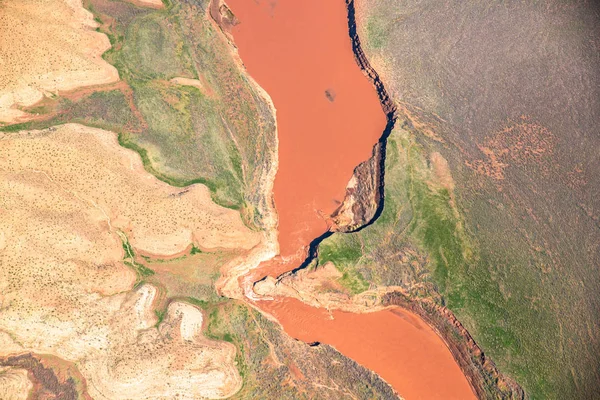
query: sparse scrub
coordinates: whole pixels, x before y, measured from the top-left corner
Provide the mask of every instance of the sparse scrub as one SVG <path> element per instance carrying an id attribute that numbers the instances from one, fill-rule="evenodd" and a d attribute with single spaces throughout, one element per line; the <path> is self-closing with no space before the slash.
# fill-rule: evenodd
<path id="1" fill-rule="evenodd" d="M 274 140 L 273 120 L 270 109 L 249 83 L 233 60 L 227 43 L 205 18 L 205 13 L 194 13 L 186 0 L 168 5 L 166 9 L 140 12 L 133 6 L 110 9 L 92 8 L 96 13 L 109 20 L 113 18 L 124 22 L 111 25 L 109 33 L 114 46 L 104 57 L 118 68 L 121 76 L 132 88 L 135 105 L 146 126 L 141 130 L 127 130 L 122 137 L 122 143 L 142 154 L 147 169 L 164 181 L 181 187 L 196 182 L 205 184 L 211 189 L 215 201 L 224 206 L 244 210 L 244 215 L 260 225 L 260 214 L 252 211 L 260 207 L 256 185 L 264 162 L 270 162 L 271 153 L 267 150 Z M 169 80 L 178 77 L 199 79 L 205 89 L 173 84 Z"/>
<path id="2" fill-rule="evenodd" d="M 379 286 L 402 285 L 409 291 L 421 283 L 430 285 L 429 293 L 417 292 L 419 296 L 430 296 L 436 292 L 442 295 L 441 301 L 456 314 L 481 346 L 487 350 L 503 371 L 510 371 L 518 379 L 526 379 L 532 372 L 524 369 L 514 369 L 510 363 L 523 363 L 536 370 L 544 369 L 543 365 L 555 362 L 546 352 L 552 337 L 558 336 L 557 322 L 549 307 L 538 303 L 534 309 L 526 298 L 516 294 L 527 293 L 537 286 L 535 274 L 526 268 L 517 266 L 526 263 L 515 256 L 513 260 L 515 266 L 510 275 L 503 275 L 503 285 L 494 277 L 503 272 L 496 268 L 493 261 L 479 251 L 478 242 L 465 231 L 462 214 L 455 203 L 458 199 L 437 182 L 426 157 L 424 147 L 418 144 L 411 133 L 398 129 L 391 136 L 388 144 L 390 153 L 386 166 L 386 208 L 381 218 L 372 225 L 357 233 L 347 234 L 335 234 L 322 243 L 319 250 L 319 263 L 330 261 L 345 275 L 339 281 L 353 293 L 357 292 L 357 285 L 346 277 L 348 271 L 366 278 L 367 282 Z M 521 323 L 523 319 L 544 329 L 534 332 Z M 533 386 L 538 393 L 546 391 L 541 380 L 539 386 Z M 368 288 L 367 284 L 362 287 L 362 292 Z"/>
<path id="3" fill-rule="evenodd" d="M 265 398 L 292 399 L 314 398 L 327 399 L 338 399 L 348 396 L 359 399 L 386 398 L 395 398 L 390 387 L 374 374 L 343 356 L 329 346 L 323 345 L 312 347 L 302 342 L 294 340 L 285 334 L 278 325 L 270 321 L 257 311 L 235 300 L 229 300 L 211 306 L 206 309 L 209 320 L 205 333 L 208 337 L 233 343 L 238 350 L 236 358 L 238 370 L 244 381 L 243 388 L 232 397 L 236 399 Z"/>
<path id="4" fill-rule="evenodd" d="M 144 281 L 144 279 L 154 275 L 154 271 L 140 263 L 136 262 L 136 257 L 135 253 L 128 240 L 125 234 L 121 232 L 118 232 L 119 236 L 121 239 L 124 252 L 124 258 L 123 260 L 124 264 L 132 268 L 136 273 L 138 277 L 138 281 L 135 283 L 138 284 Z"/>

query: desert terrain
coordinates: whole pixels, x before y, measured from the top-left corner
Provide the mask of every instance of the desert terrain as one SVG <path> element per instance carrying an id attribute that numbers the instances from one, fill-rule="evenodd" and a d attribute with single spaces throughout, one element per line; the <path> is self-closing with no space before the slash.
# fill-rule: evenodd
<path id="1" fill-rule="evenodd" d="M 6 124 L 25 120 L 32 117 L 31 113 L 24 112 L 22 108 L 34 105 L 46 97 L 56 96 L 61 91 L 67 91 L 82 87 L 105 84 L 117 81 L 119 77 L 117 69 L 102 59 L 101 55 L 111 47 L 107 37 L 94 30 L 98 25 L 91 13 L 84 8 L 80 0 L 58 1 L 38 1 L 3 2 L 0 17 L 0 59 L 2 63 L 0 74 L 0 123 Z"/>
<path id="2" fill-rule="evenodd" d="M 221 296 L 220 292 L 244 299 L 236 278 L 277 253 L 274 210 L 269 193 L 277 166 L 274 108 L 268 95 L 247 74 L 227 37 L 203 9 L 186 2 L 168 5 L 92 1 L 68 5 L 85 6 L 77 22 L 87 22 L 105 48 L 87 53 L 87 61 L 114 64 L 122 81 L 81 82 L 17 105 L 21 114 L 1 128 L 2 157 L 1 252 L 2 311 L 0 316 L 2 381 L 9 398 L 206 398 L 280 396 L 295 398 L 310 394 L 325 398 L 393 398 L 396 394 L 380 377 L 326 345 L 315 346 L 290 339 L 272 319 L 241 303 Z M 46 50 L 32 47 L 31 54 L 7 54 L 19 66 L 18 56 L 42 57 L 36 51 L 47 51 L 46 59 L 66 54 L 60 44 Z M 40 73 L 53 73 L 54 64 L 39 64 Z M 168 138 L 173 126 L 181 126 L 180 137 Z M 200 142 L 191 147 L 182 142 L 185 135 Z M 198 52 L 199 46 L 214 46 L 214 53 Z M 25 21 L 25 32 L 35 31 L 31 19 Z M 165 35 L 168 40 L 156 43 L 155 34 Z M 238 103 L 223 100 L 234 92 Z M 53 5 L 59 10 L 66 3 L 56 0 Z M 176 56 L 161 60 L 156 54 Z M 172 16 L 166 25 L 160 18 Z M 82 65 L 80 73 L 91 77 Z M 273 385 L 264 385 L 266 375 Z"/>
<path id="3" fill-rule="evenodd" d="M 598 326 L 598 235 L 597 198 L 598 138 L 594 127 L 598 118 L 598 8 L 590 2 L 397 2 L 382 0 L 356 1 L 358 28 L 366 56 L 379 73 L 398 109 L 400 126 L 410 133 L 399 149 L 404 172 L 386 180 L 385 206 L 378 231 L 374 224 L 353 238 L 339 235 L 320 251 L 324 261 L 338 258 L 341 269 L 354 276 L 358 293 L 370 285 L 401 284 L 409 289 L 414 284 L 415 295 L 423 297 L 422 284 L 431 285 L 428 294 L 451 310 L 502 372 L 518 381 L 530 398 L 593 398 L 598 396 L 599 331 Z M 419 175 L 429 184 L 431 178 L 418 172 L 436 164 L 437 152 L 446 160 L 454 184 L 445 191 L 421 185 Z M 398 223 L 384 217 L 387 209 L 397 209 Z M 393 251 L 405 252 L 408 262 L 400 263 Z M 385 246 L 373 245 L 389 237 Z M 421 255 L 430 259 L 422 264 Z"/>
<path id="4" fill-rule="evenodd" d="M 11 368 L 5 367 L 0 370 L 0 395 L 3 399 L 12 400 L 26 400 L 30 391 L 33 386 L 27 376 L 27 371 L 23 369 Z"/>
<path id="5" fill-rule="evenodd" d="M 381 0 L 292 1 L 284 0 L 27 0 L 0 3 L 0 394 L 1 399 L 198 399 L 202 398 L 367 399 L 550 399 L 598 397 L 599 391 L 598 280 L 597 150 L 599 9 L 588 2 L 424 2 Z"/>
<path id="6" fill-rule="evenodd" d="M 206 397 L 223 398 L 239 390 L 242 381 L 234 364 L 235 349 L 231 344 L 207 340 L 201 332 L 204 317 L 201 310 L 189 304 L 174 302 L 169 303 L 161 322 L 153 310 L 159 288 L 139 281 L 150 272 L 129 259 L 127 252 L 133 249 L 157 256 L 170 256 L 185 252 L 191 242 L 204 249 L 231 248 L 249 249 L 260 239 L 242 223 L 238 212 L 214 205 L 206 187 L 192 187 L 184 192 L 159 181 L 145 171 L 139 155 L 120 146 L 114 133 L 77 125 L 64 125 L 44 131 L 25 131 L 2 135 L 2 153 L 8 156 L 1 161 L 2 181 L 2 309 L 0 328 L 19 351 L 54 354 L 67 361 L 76 363 L 86 380 L 89 394 L 94 398 L 122 398 L 171 397 L 179 393 L 186 398 Z"/>

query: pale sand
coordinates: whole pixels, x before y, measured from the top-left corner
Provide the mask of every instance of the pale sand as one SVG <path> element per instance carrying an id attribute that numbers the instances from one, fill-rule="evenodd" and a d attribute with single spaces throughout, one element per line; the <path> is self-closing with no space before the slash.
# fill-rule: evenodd
<path id="1" fill-rule="evenodd" d="M 170 82 L 177 85 L 186 86 L 190 86 L 195 87 L 201 90 L 205 89 L 204 88 L 203 85 L 201 81 L 197 79 L 186 78 L 182 77 L 176 77 L 170 80 Z"/>
<path id="2" fill-rule="evenodd" d="M 161 0 L 126 0 L 132 3 L 140 6 L 144 6 L 154 8 L 161 8 L 165 7 Z"/>
<path id="3" fill-rule="evenodd" d="M 33 105 L 47 96 L 81 87 L 111 83 L 119 79 L 117 70 L 100 57 L 111 46 L 107 36 L 94 30 L 98 25 L 93 19 L 93 15 L 83 8 L 81 0 L 21 0 L 0 2 L 0 84 L 0 123 L 11 123 L 25 121 L 32 116 L 16 108 Z"/>
<path id="4" fill-rule="evenodd" d="M 168 256 L 181 253 L 193 242 L 204 249 L 250 249 L 259 243 L 260 236 L 246 227 L 237 211 L 222 207 L 214 203 L 207 188 L 199 184 L 184 188 L 176 188 L 160 181 L 145 170 L 138 154 L 119 145 L 115 133 L 73 124 L 56 127 L 54 131 L 32 131 L 9 135 L 4 133 L 4 140 L 0 141 L 0 150 L 5 156 L 0 161 L 0 170 L 26 176 L 38 176 L 49 181 L 66 192 L 85 202 L 102 215 L 111 229 L 126 232 L 133 247 L 145 253 L 160 256 Z"/>
<path id="5" fill-rule="evenodd" d="M 144 171 L 139 155 L 119 146 L 114 133 L 73 124 L 47 130 L 0 134 L 0 189 L 0 350 L 0 355 L 24 351 L 54 355 L 75 364 L 86 380 L 91 397 L 99 399 L 175 398 L 175 393 L 183 394 L 181 398 L 223 398 L 231 395 L 241 388 L 241 378 L 234 363 L 235 347 L 228 343 L 209 340 L 202 335 L 202 312 L 190 305 L 176 302 L 170 305 L 163 320 L 159 325 L 153 308 L 158 294 L 157 287 L 145 284 L 132 291 L 136 278 L 135 272 L 123 263 L 124 252 L 120 235 L 126 235 L 134 249 L 158 255 L 169 255 L 186 249 L 192 240 L 203 248 L 231 248 L 251 249 L 261 237 L 244 226 L 238 212 L 215 205 L 204 185 L 197 185 L 184 189 L 171 187 Z"/>
<path id="6" fill-rule="evenodd" d="M 27 371 L 23 369 L 5 368 L 0 367 L 0 399 L 5 400 L 27 400 L 29 393 L 33 386 L 27 375 Z"/>

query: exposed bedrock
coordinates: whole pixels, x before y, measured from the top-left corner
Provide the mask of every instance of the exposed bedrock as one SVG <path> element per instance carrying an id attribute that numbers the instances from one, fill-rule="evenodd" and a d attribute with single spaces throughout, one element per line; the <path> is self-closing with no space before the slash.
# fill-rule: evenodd
<path id="1" fill-rule="evenodd" d="M 374 219 L 377 210 L 383 199 L 381 189 L 383 184 L 381 175 L 379 169 L 379 165 L 382 160 L 382 145 L 379 144 L 374 147 L 372 157 L 366 161 L 358 165 L 355 169 L 352 177 L 346 188 L 345 198 L 342 204 L 331 216 L 333 224 L 332 230 L 338 232 L 350 232 L 358 229 Z"/>
<path id="2" fill-rule="evenodd" d="M 371 158 L 357 166 L 349 183 L 346 188 L 345 198 L 342 204 L 331 216 L 333 225 L 331 230 L 335 232 L 352 232 L 362 228 L 374 221 L 383 209 L 384 198 L 383 194 L 385 167 L 386 144 L 397 118 L 397 109 L 378 74 L 372 67 L 362 49 L 356 26 L 354 0 L 346 0 L 348 15 L 348 28 L 353 50 L 357 64 L 376 89 L 380 103 L 387 120 L 386 126 L 379 140 L 374 146 Z"/>

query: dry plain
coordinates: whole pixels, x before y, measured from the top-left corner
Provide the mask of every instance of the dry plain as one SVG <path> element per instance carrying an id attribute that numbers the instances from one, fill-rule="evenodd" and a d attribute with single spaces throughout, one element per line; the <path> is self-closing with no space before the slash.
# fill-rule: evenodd
<path id="1" fill-rule="evenodd" d="M 213 204 L 206 187 L 194 186 L 183 190 L 171 187 L 145 172 L 139 155 L 118 145 L 115 133 L 77 125 L 64 125 L 44 131 L 32 131 L 3 134 L 0 143 L 1 152 L 8 156 L 0 161 L 2 196 L 0 202 L 1 296 L 0 330 L 3 334 L 3 353 L 30 352 L 55 354 L 67 361 L 75 362 L 86 380 L 89 393 L 95 398 L 172 398 L 178 393 L 184 398 L 208 397 L 219 398 L 235 393 L 242 383 L 234 363 L 235 347 L 229 343 L 206 339 L 201 332 L 203 318 L 202 311 L 189 304 L 172 301 L 160 323 L 152 308 L 159 290 L 150 284 L 135 285 L 139 278 L 134 265 L 126 265 L 127 251 L 133 249 L 159 256 L 169 256 L 183 252 L 193 243 L 202 249 L 231 248 L 249 249 L 258 243 L 258 236 L 243 224 L 238 212 Z"/>
<path id="2" fill-rule="evenodd" d="M 107 36 L 93 30 L 98 26 L 90 12 L 83 8 L 81 0 L 67 0 L 63 1 L 47 0 L 35 1 L 5 1 L 0 4 L 0 59 L 2 67 L 0 71 L 0 123 L 14 123 L 33 117 L 21 109 L 33 105 L 46 97 L 56 96 L 60 91 L 69 91 L 80 87 L 105 84 L 117 81 L 119 77 L 116 68 L 106 62 L 101 56 L 111 46 Z"/>

